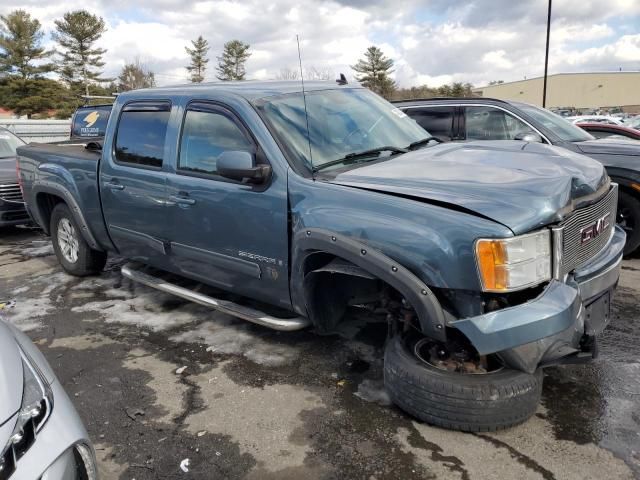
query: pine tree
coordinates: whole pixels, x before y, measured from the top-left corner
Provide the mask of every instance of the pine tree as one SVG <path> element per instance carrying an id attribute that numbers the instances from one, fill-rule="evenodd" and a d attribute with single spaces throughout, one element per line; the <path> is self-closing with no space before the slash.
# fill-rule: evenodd
<path id="1" fill-rule="evenodd" d="M 362 83 L 362 85 L 387 98 L 391 97 L 396 87 L 395 81 L 389 77 L 393 72 L 392 68 L 394 63 L 393 60 L 386 58 L 381 49 L 375 46 L 371 46 L 366 50 L 364 59 L 359 59 L 356 65 L 350 67 L 360 74 L 356 76 L 356 80 Z"/>
<path id="2" fill-rule="evenodd" d="M 0 15 L 0 71 L 17 75 L 24 80 L 30 79 L 53 70 L 53 65 L 40 63 L 39 65 L 33 65 L 34 60 L 41 62 L 49 58 L 51 53 L 42 47 L 43 34 L 40 23 L 36 18 L 31 18 L 30 14 L 23 10 L 16 10 L 6 15 Z"/>
<path id="3" fill-rule="evenodd" d="M 11 109 L 17 114 L 31 116 L 56 108 L 58 93 L 52 93 L 50 80 L 46 80 L 42 75 L 53 70 L 53 65 L 45 62 L 51 54 L 42 47 L 43 34 L 40 23 L 37 19 L 31 18 L 30 14 L 23 10 L 16 10 L 6 15 L 0 15 L 0 70 L 5 76 L 1 78 L 0 87 L 0 104 L 4 107 Z"/>
<path id="4" fill-rule="evenodd" d="M 128 63 L 123 67 L 119 76 L 118 77 L 118 91 L 122 92 L 132 90 L 144 88 L 150 88 L 155 86 L 155 76 L 153 72 L 147 69 L 146 70 L 137 57 L 134 62 Z"/>
<path id="5" fill-rule="evenodd" d="M 78 10 L 65 13 L 62 20 L 55 20 L 56 30 L 52 35 L 63 50 L 61 54 L 61 66 L 59 71 L 62 79 L 73 89 L 83 91 L 85 95 L 89 95 L 89 86 L 92 84 L 111 81 L 113 79 L 101 78 L 102 68 L 105 64 L 102 60 L 102 56 L 107 50 L 93 46 L 106 30 L 105 23 L 103 19 L 84 10 Z"/>
<path id="6" fill-rule="evenodd" d="M 251 55 L 249 51 L 250 45 L 237 40 L 233 40 L 224 44 L 223 55 L 217 58 L 218 62 L 217 71 L 218 73 L 217 78 L 224 81 L 233 80 L 244 80 L 245 74 L 245 63 Z"/>
<path id="7" fill-rule="evenodd" d="M 200 83 L 204 80 L 207 63 L 209 62 L 207 55 L 209 48 L 208 40 L 206 40 L 200 35 L 195 41 L 191 41 L 193 48 L 185 47 L 185 49 L 191 58 L 191 63 L 186 68 L 190 75 L 191 82 L 196 83 Z"/>

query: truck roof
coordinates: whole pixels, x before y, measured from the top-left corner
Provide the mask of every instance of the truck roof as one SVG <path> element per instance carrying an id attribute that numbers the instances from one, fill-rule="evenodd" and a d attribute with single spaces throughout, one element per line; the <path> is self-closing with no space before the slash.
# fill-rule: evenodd
<path id="1" fill-rule="evenodd" d="M 182 95 L 190 93 L 205 94 L 218 94 L 222 93 L 233 94 L 243 97 L 249 101 L 271 96 L 302 92 L 302 85 L 300 81 L 258 81 L 249 80 L 245 81 L 235 81 L 213 82 L 194 84 L 195 83 L 138 90 L 122 93 L 118 97 L 139 97 L 143 92 L 145 96 L 156 94 L 161 95 Z M 304 81 L 304 87 L 306 92 L 321 90 L 345 88 L 362 88 L 357 82 L 343 86 L 339 85 L 334 81 Z"/>

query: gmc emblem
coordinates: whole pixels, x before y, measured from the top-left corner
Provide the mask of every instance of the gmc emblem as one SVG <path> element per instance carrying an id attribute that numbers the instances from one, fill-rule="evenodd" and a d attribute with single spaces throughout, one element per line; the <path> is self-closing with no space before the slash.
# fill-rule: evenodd
<path id="1" fill-rule="evenodd" d="M 581 244 L 584 244 L 599 236 L 603 232 L 607 229 L 610 225 L 609 221 L 610 213 L 608 213 L 598 219 L 593 223 L 581 229 L 580 233 L 581 235 Z"/>

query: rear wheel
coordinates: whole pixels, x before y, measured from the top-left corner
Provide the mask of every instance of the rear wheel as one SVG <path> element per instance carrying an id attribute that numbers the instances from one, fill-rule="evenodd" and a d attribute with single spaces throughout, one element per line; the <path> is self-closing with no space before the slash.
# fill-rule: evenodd
<path id="1" fill-rule="evenodd" d="M 385 352 L 384 378 L 386 387 L 393 402 L 408 413 L 424 422 L 448 429 L 475 432 L 500 430 L 524 422 L 535 413 L 541 397 L 543 378 L 541 368 L 532 375 L 504 367 L 490 360 L 479 367 L 466 359 L 440 361 L 437 356 L 442 352 L 436 343 L 420 337 L 396 335 L 388 341 Z"/>
<path id="2" fill-rule="evenodd" d="M 617 221 L 618 225 L 625 230 L 627 237 L 624 249 L 624 256 L 628 255 L 634 252 L 640 245 L 640 200 L 636 197 L 624 191 L 620 191 L 618 200 Z"/>
<path id="3" fill-rule="evenodd" d="M 52 238 L 53 247 L 59 262 L 65 271 L 71 275 L 80 276 L 85 276 L 99 273 L 104 268 L 107 258 L 107 254 L 93 249 L 89 246 L 80 233 L 80 230 L 73 217 L 67 205 L 63 203 L 59 203 L 55 207 L 52 213 L 51 218 L 50 230 Z"/>

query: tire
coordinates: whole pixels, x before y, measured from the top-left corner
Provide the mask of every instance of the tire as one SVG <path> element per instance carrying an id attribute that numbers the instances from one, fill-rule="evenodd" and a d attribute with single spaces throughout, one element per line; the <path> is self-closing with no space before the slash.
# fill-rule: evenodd
<path id="1" fill-rule="evenodd" d="M 79 277 L 97 274 L 102 271 L 106 263 L 107 258 L 107 254 L 90 248 L 80 233 L 80 230 L 67 205 L 63 203 L 58 203 L 53 210 L 50 223 L 50 229 L 54 251 L 60 264 L 67 273 Z M 72 245 L 72 251 L 63 246 L 67 246 Z"/>
<path id="2" fill-rule="evenodd" d="M 385 386 L 393 402 L 403 410 L 420 420 L 442 428 L 470 432 L 481 432 L 501 430 L 524 422 L 534 414 L 540 401 L 543 381 L 542 369 L 538 369 L 533 375 L 507 368 L 484 374 L 467 374 L 451 372 L 433 367 L 417 358 L 410 350 L 407 342 L 399 334 L 388 340 L 385 352 L 384 373 Z"/>
<path id="3" fill-rule="evenodd" d="M 640 245 L 640 200 L 636 197 L 624 191 L 619 191 L 618 205 L 617 222 L 625 231 L 627 235 L 626 243 L 623 252 L 624 256 L 631 255 Z"/>

